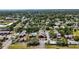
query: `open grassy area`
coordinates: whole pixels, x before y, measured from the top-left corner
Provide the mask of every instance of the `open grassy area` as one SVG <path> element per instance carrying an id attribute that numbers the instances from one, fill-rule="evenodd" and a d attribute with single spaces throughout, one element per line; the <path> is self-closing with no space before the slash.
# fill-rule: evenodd
<path id="1" fill-rule="evenodd" d="M 37 46 L 27 46 L 27 44 L 23 43 L 17 43 L 10 45 L 8 49 L 39 49 L 37 48 L 41 49 Z"/>
<path id="2" fill-rule="evenodd" d="M 46 45 L 45 48 L 50 49 L 73 49 L 71 48 L 75 49 L 79 48 L 79 45 L 70 45 L 67 47 L 68 46 L 63 46 L 51 45 Z"/>
<path id="3" fill-rule="evenodd" d="M 24 43 L 16 43 L 11 45 L 10 44 L 9 49 L 26 49 L 27 47 L 28 46 Z"/>
<path id="4" fill-rule="evenodd" d="M 70 45 L 67 47 L 68 46 L 63 46 L 51 45 L 45 45 L 45 48 L 48 49 L 79 49 L 79 45 Z M 38 49 L 38 46 L 33 46 L 35 47 L 31 46 L 32 47 L 26 47 L 28 46 L 22 43 L 15 43 L 17 44 L 13 44 L 9 46 L 9 49 L 33 49 L 31 48 L 36 49 Z M 40 49 L 40 48 L 39 47 L 39 49 Z"/>
<path id="5" fill-rule="evenodd" d="M 59 49 L 62 48 L 60 49 L 64 48 L 68 48 L 66 46 L 62 47 L 63 46 L 51 45 L 46 45 L 45 48 L 50 49 Z"/>
<path id="6" fill-rule="evenodd" d="M 69 48 L 74 48 L 72 49 L 76 48 L 77 49 L 78 48 L 79 50 L 79 45 L 69 45 Z"/>

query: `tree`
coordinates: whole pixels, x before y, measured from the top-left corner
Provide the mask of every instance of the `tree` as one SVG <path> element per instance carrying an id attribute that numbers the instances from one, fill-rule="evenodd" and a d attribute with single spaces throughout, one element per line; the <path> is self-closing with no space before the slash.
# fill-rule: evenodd
<path id="1" fill-rule="evenodd" d="M 74 40 L 77 41 L 79 41 L 79 36 L 75 35 L 77 36 L 74 36 Z"/>
<path id="2" fill-rule="evenodd" d="M 35 38 L 31 39 L 30 41 L 28 41 L 27 45 L 30 46 L 35 46 L 39 45 L 39 40 L 38 40 Z"/>
<path id="3" fill-rule="evenodd" d="M 14 27 L 12 26 L 8 26 L 7 28 L 12 31 Z"/>
<path id="4" fill-rule="evenodd" d="M 49 36 L 53 38 L 56 37 L 56 32 L 55 34 L 53 30 L 50 30 L 49 34 L 51 35 Z"/>
<path id="5" fill-rule="evenodd" d="M 12 31 L 14 28 L 21 20 L 18 20 L 18 21 L 9 26 L 7 26 L 8 29 Z"/>
<path id="6" fill-rule="evenodd" d="M 37 27 L 32 27 L 34 26 L 27 28 L 26 29 L 26 30 L 28 33 L 35 32 L 39 31 L 39 28 Z"/>
<path id="7" fill-rule="evenodd" d="M 63 37 L 65 34 L 65 32 L 64 28 L 59 28 L 58 30 L 59 34 L 60 32 Z"/>
<path id="8" fill-rule="evenodd" d="M 71 28 L 66 27 L 64 28 L 65 34 L 67 34 L 68 35 L 73 33 L 73 29 Z"/>
<path id="9" fill-rule="evenodd" d="M 57 45 L 64 46 L 68 46 L 68 42 L 67 39 L 63 38 L 62 38 L 58 40 L 57 41 Z"/>

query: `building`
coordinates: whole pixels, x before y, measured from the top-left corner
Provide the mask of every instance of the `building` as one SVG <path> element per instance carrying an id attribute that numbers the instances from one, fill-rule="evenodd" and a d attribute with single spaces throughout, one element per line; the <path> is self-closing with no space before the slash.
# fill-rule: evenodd
<path id="1" fill-rule="evenodd" d="M 44 31 L 42 30 L 40 30 L 39 33 L 39 38 L 46 38 L 46 35 Z"/>
<path id="2" fill-rule="evenodd" d="M 0 31 L 0 35 L 7 35 L 12 33 L 9 31 Z"/>
<path id="3" fill-rule="evenodd" d="M 57 38 L 61 38 L 61 34 L 59 33 L 57 33 Z"/>
<path id="4" fill-rule="evenodd" d="M 74 38 L 73 37 L 73 35 L 65 35 L 65 38 L 70 39 Z"/>

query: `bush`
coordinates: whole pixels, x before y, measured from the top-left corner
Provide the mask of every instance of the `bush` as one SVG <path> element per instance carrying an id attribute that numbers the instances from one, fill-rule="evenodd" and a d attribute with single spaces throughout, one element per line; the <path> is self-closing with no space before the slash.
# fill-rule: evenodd
<path id="1" fill-rule="evenodd" d="M 57 45 L 62 46 L 68 46 L 67 40 L 63 38 L 62 39 L 57 41 Z"/>
<path id="2" fill-rule="evenodd" d="M 27 44 L 27 46 L 35 46 L 39 45 L 39 41 L 36 39 L 31 39 Z"/>
<path id="3" fill-rule="evenodd" d="M 77 41 L 79 41 L 79 36 L 74 36 L 74 40 Z"/>
<path id="4" fill-rule="evenodd" d="M 48 33 L 50 33 L 50 37 L 55 38 L 56 36 L 56 32 L 55 34 L 53 30 Z"/>
<path id="5" fill-rule="evenodd" d="M 26 30 L 28 33 L 35 32 L 39 31 L 39 28 L 37 27 L 29 27 L 31 28 L 27 28 Z"/>

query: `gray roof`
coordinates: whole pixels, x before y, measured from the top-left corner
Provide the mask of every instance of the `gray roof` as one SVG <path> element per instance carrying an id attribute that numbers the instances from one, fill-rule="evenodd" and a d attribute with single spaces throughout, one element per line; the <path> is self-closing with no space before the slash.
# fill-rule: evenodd
<path id="1" fill-rule="evenodd" d="M 10 31 L 0 31 L 0 33 L 10 33 Z"/>

